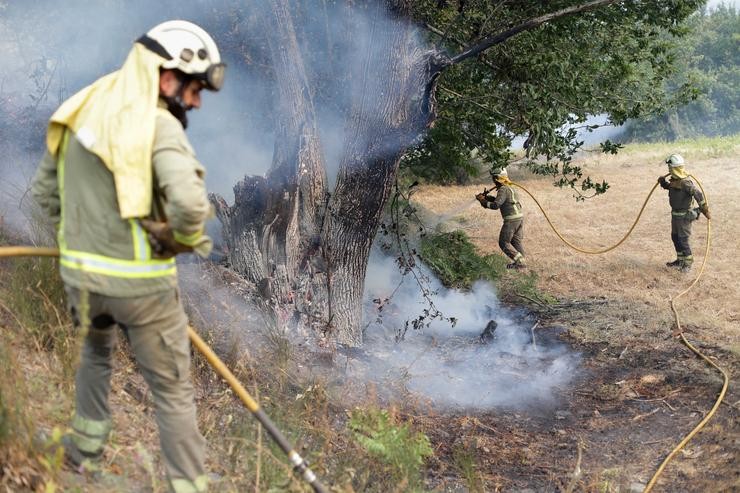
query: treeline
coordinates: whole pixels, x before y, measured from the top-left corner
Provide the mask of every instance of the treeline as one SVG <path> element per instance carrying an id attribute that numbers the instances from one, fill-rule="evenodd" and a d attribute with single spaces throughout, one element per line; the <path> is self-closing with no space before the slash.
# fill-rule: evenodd
<path id="1" fill-rule="evenodd" d="M 686 104 L 678 105 L 656 116 L 634 120 L 628 124 L 625 141 L 669 141 L 698 136 L 717 136 L 732 135 L 740 132 L 740 16 L 734 7 L 721 4 L 716 9 L 701 11 L 688 20 L 690 33 L 679 40 L 681 57 L 676 60 L 676 74 L 664 83 L 668 91 L 674 88 L 689 85 L 693 86 L 693 100 Z"/>

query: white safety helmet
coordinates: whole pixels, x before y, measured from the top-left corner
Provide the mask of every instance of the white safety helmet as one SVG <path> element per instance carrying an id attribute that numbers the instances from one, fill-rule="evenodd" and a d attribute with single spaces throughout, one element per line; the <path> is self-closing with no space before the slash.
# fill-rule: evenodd
<path id="1" fill-rule="evenodd" d="M 204 30 L 191 22 L 180 20 L 172 20 L 161 23 L 150 30 L 137 41 L 156 53 L 167 59 L 162 65 L 162 69 L 176 69 L 193 78 L 202 81 L 206 89 L 214 91 L 220 90 L 223 84 L 226 66 L 221 60 L 220 54 L 216 44 L 210 35 Z"/>
<path id="2" fill-rule="evenodd" d="M 503 168 L 494 168 L 490 170 L 490 172 L 491 176 L 495 178 L 497 176 L 506 176 L 507 178 L 508 174 L 506 169 L 505 167 Z"/>
<path id="3" fill-rule="evenodd" d="M 678 154 L 671 154 L 665 161 L 666 164 L 668 164 L 670 168 L 682 166 L 684 165 L 684 160 L 682 156 Z"/>

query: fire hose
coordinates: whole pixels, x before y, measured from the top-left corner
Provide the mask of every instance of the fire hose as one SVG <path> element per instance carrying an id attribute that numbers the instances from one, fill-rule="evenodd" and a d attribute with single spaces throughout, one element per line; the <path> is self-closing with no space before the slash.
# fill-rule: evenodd
<path id="1" fill-rule="evenodd" d="M 698 282 L 704 271 L 709 254 L 711 239 L 711 220 L 707 219 L 707 231 L 705 247 L 705 254 L 698 275 L 688 287 L 676 295 L 669 297 L 670 306 L 674 319 L 675 328 L 674 332 L 689 349 L 708 364 L 720 372 L 723 378 L 723 385 L 713 406 L 700 422 L 696 425 L 666 457 L 662 462 L 642 492 L 649 493 L 667 465 L 675 456 L 706 424 L 713 416 L 721 404 L 729 385 L 729 376 L 725 370 L 701 352 L 687 340 L 681 327 L 679 314 L 675 305 L 677 299 L 687 294 Z M 602 254 L 610 251 L 618 247 L 630 236 L 641 217 L 649 200 L 657 187 L 658 183 L 655 183 L 646 198 L 637 216 L 626 234 L 615 244 L 599 250 L 592 250 L 579 247 L 566 240 L 554 225 L 544 208 L 533 194 L 522 185 L 514 182 L 512 184 L 525 192 L 532 198 L 543 214 L 548 223 L 559 239 L 572 249 L 585 254 Z M 699 185 L 708 207 L 708 198 L 700 181 L 692 175 L 688 175 Z"/>
<path id="2" fill-rule="evenodd" d="M 309 483 L 316 493 L 328 493 L 328 491 L 310 468 L 306 460 L 297 453 L 287 439 L 255 400 L 251 396 L 239 381 L 212 350 L 195 331 L 192 327 L 188 326 L 187 331 L 191 342 L 206 359 L 210 365 L 227 383 L 257 420 L 263 425 L 269 434 L 287 456 L 292 465 L 295 472 L 301 475 L 304 480 Z M 45 247 L 5 246 L 0 246 L 0 257 L 40 256 L 51 257 L 59 257 L 59 249 Z"/>

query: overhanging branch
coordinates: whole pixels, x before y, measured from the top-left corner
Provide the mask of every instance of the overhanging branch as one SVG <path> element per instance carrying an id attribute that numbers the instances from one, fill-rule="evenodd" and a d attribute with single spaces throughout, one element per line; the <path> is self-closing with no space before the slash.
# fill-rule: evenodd
<path id="1" fill-rule="evenodd" d="M 455 64 L 472 57 L 476 56 L 494 45 L 499 44 L 516 35 L 522 32 L 534 29 L 547 22 L 560 18 L 579 13 L 592 10 L 618 2 L 620 0 L 593 0 L 593 1 L 578 5 L 573 6 L 540 16 L 526 21 L 508 30 L 485 39 L 452 58 L 450 64 Z"/>

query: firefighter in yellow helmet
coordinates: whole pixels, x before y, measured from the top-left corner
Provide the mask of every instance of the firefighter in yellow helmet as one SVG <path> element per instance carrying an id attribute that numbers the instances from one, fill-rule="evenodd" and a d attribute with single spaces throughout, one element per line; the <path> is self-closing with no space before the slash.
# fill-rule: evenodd
<path id="1" fill-rule="evenodd" d="M 185 133 L 187 111 L 201 106 L 201 89 L 217 91 L 222 87 L 225 67 L 213 38 L 194 23 L 176 20 L 157 25 L 136 41 L 122 67 L 90 85 L 64 102 L 51 118 L 47 134 L 47 151 L 32 181 L 32 195 L 57 225 L 61 272 L 73 321 L 86 334 L 76 378 L 76 401 L 71 433 L 62 438 L 67 459 L 78 466 L 101 457 L 112 425 L 108 399 L 117 326 L 124 330 L 144 377 L 153 394 L 163 460 L 171 490 L 177 493 L 206 492 L 208 480 L 204 466 L 205 442 L 197 427 L 193 387 L 189 376 L 190 356 L 186 317 L 177 289 L 175 254 L 192 251 L 207 257 L 213 242 L 203 233 L 205 220 L 212 214 L 204 184 L 205 169 L 197 160 Z"/>
<path id="2" fill-rule="evenodd" d="M 483 193 L 477 194 L 476 198 L 484 208 L 500 210 L 503 220 L 498 242 L 501 250 L 513 261 L 506 267 L 512 269 L 522 269 L 526 267 L 523 244 L 524 234 L 523 214 L 521 204 L 509 178 L 505 168 L 496 168 L 491 170 L 491 174 L 497 194 L 493 197 Z"/>
<path id="3" fill-rule="evenodd" d="M 668 166 L 669 174 L 659 177 L 658 182 L 662 188 L 668 190 L 669 202 L 671 209 L 671 236 L 676 252 L 676 259 L 665 264 L 669 267 L 677 268 L 682 272 L 688 272 L 693 262 L 693 257 L 689 243 L 692 222 L 698 218 L 700 213 L 704 214 L 708 220 L 711 216 L 706 201 L 701 191 L 688 176 L 684 168 L 684 158 L 678 154 L 672 154 L 664 161 Z M 670 176 L 669 181 L 665 178 Z"/>

